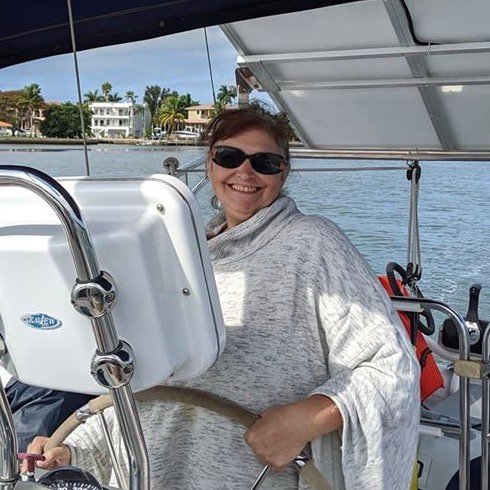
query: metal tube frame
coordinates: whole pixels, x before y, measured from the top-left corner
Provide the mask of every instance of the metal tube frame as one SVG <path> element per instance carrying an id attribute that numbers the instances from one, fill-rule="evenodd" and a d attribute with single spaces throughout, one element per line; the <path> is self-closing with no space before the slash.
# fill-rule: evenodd
<path id="1" fill-rule="evenodd" d="M 490 380 L 487 376 L 482 379 L 482 410 L 481 443 L 481 490 L 488 490 L 489 486 L 489 449 L 488 449 L 490 425 Z M 490 347 L 489 343 L 490 337 L 490 330 L 488 327 L 484 333 L 482 341 L 482 362 L 488 365 L 490 362 Z"/>
<path id="2" fill-rule="evenodd" d="M 465 361 L 469 360 L 469 336 L 463 318 L 457 313 L 443 302 L 424 298 L 400 297 L 391 297 L 394 305 L 397 310 L 415 312 L 421 313 L 425 308 L 435 309 L 448 315 L 452 320 L 457 329 L 459 344 L 459 355 L 461 360 Z M 470 402 L 469 379 L 461 376 L 459 385 L 460 395 L 460 420 L 461 434 L 459 438 L 459 490 L 470 490 L 470 453 L 469 449 L 470 441 Z"/>
<path id="3" fill-rule="evenodd" d="M 29 190 L 43 199 L 54 211 L 60 220 L 75 264 L 79 282 L 88 282 L 98 277 L 101 273 L 89 233 L 78 206 L 69 193 L 53 178 L 35 169 L 15 166 L 0 166 L 0 186 L 16 186 Z M 129 383 L 123 386 L 110 389 L 117 418 L 120 424 L 123 439 L 128 451 L 130 469 L 130 490 L 149 490 L 149 467 L 148 456 L 139 418 Z M 0 395 L 0 422 L 8 428 L 1 433 L 3 446 L 0 450 L 0 467 L 5 469 L 2 475 L 5 482 L 17 479 L 17 469 L 15 437 L 9 437 L 9 431 L 14 435 L 14 430 L 10 408 L 6 402 L 3 386 Z M 90 318 L 97 345 L 97 354 L 110 354 L 119 348 L 120 342 L 117 336 L 111 313 L 107 312 L 99 318 Z M 11 484 L 0 482 L 0 488 L 12 488 Z"/>
<path id="4" fill-rule="evenodd" d="M 372 48 L 367 48 L 315 51 L 294 53 L 286 52 L 282 53 L 251 55 L 239 55 L 237 61 L 237 65 L 241 67 L 248 66 L 253 63 L 291 63 L 319 61 L 373 59 L 412 56 L 433 56 L 437 55 L 458 54 L 483 53 L 490 52 L 490 42 L 471 42 L 469 43 L 462 43 L 421 46 L 414 45 Z"/>

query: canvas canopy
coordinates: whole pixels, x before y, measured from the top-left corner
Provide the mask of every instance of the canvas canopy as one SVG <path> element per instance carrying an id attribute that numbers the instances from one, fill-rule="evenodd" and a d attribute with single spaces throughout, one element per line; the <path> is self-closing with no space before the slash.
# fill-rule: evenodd
<path id="1" fill-rule="evenodd" d="M 274 1 L 248 0 L 109 0 L 100 1 L 71 0 L 75 29 L 77 49 L 81 50 L 162 36 L 206 26 L 222 24 L 228 22 L 289 12 L 344 2 L 349 0 L 304 0 L 300 2 L 293 0 Z M 3 2 L 0 13 L 0 68 L 35 59 L 70 52 L 71 48 L 67 0 L 25 0 L 20 4 L 13 2 Z"/>

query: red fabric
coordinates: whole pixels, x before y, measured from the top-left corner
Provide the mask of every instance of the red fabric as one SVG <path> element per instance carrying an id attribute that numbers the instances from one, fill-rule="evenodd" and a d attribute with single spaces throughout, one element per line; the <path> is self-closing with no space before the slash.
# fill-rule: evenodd
<path id="1" fill-rule="evenodd" d="M 431 352 L 425 357 L 425 361 L 422 366 L 420 383 L 421 393 L 421 400 L 423 401 L 438 389 L 444 386 L 444 382 L 442 376 L 433 356 Z M 428 349 L 427 343 L 422 333 L 418 330 L 417 335 L 417 343 L 416 354 L 420 362 L 423 353 Z M 409 314 L 402 312 L 398 312 L 400 318 L 409 336 L 410 336 L 411 324 Z M 393 292 L 386 276 L 377 276 L 380 282 L 389 295 L 393 295 Z M 400 281 L 397 280 L 398 285 L 404 296 L 410 296 L 410 294 Z"/>

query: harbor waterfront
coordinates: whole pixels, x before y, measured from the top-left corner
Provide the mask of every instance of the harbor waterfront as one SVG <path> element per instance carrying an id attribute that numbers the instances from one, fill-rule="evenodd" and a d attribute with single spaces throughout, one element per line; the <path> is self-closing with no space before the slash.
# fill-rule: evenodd
<path id="1" fill-rule="evenodd" d="M 423 274 L 420 286 L 426 297 L 442 300 L 464 315 L 468 304 L 468 289 L 471 284 L 480 283 L 483 287 L 480 299 L 480 319 L 490 320 L 490 217 L 488 199 L 490 188 L 490 165 L 477 162 L 421 162 L 422 172 L 419 202 L 419 217 Z M 328 167 L 339 171 L 318 172 L 293 172 L 286 187 L 288 194 L 295 199 L 300 210 L 329 217 L 340 226 L 364 255 L 376 273 L 383 273 L 387 262 L 394 261 L 406 266 L 409 183 L 406 178 L 406 162 L 335 160 L 292 160 L 292 169 Z M 182 165 L 203 153 L 204 149 L 199 147 L 179 147 L 112 145 L 99 144 L 88 147 L 91 176 L 98 177 L 121 175 L 146 175 L 162 172 L 162 161 L 169 156 L 177 157 Z M 71 176 L 86 175 L 83 147 L 52 145 L 16 145 L 2 144 L 0 148 L 0 165 L 23 165 L 33 167 L 54 176 Z M 210 205 L 211 191 L 207 185 L 197 196 L 205 220 L 211 217 L 214 211 Z M 390 167 L 390 170 L 341 171 L 354 167 Z M 189 186 L 193 186 L 203 177 L 202 172 L 189 175 Z"/>

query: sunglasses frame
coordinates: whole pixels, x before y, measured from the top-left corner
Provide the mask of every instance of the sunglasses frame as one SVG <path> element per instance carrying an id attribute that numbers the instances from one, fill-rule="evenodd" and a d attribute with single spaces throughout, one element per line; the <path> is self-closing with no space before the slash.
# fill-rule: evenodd
<path id="1" fill-rule="evenodd" d="M 248 158 L 253 169 L 253 170 L 262 175 L 276 175 L 282 172 L 288 163 L 284 157 L 284 156 L 278 153 L 270 152 L 257 152 L 253 154 L 246 154 L 243 150 L 232 146 L 220 145 L 213 148 L 211 154 L 212 161 L 222 168 L 233 169 L 239 168 Z M 216 151 L 220 149 L 225 149 L 232 150 L 239 154 L 243 155 L 243 160 L 238 163 L 237 165 L 231 166 L 224 165 L 216 160 Z M 261 164 L 257 162 L 257 155 L 270 155 L 281 158 L 279 164 L 283 164 L 282 168 L 278 167 L 277 168 L 272 164 L 270 164 L 270 168 L 278 171 L 271 172 L 264 172 Z"/>

